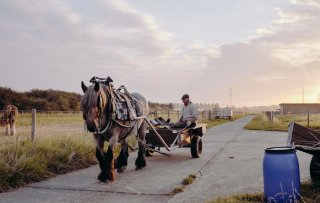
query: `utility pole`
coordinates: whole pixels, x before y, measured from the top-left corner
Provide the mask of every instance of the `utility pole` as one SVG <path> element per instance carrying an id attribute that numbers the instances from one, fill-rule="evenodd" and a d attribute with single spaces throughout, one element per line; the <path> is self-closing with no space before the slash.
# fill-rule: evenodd
<path id="1" fill-rule="evenodd" d="M 232 103 L 232 88 L 230 88 L 229 91 L 229 106 L 231 109 Z"/>

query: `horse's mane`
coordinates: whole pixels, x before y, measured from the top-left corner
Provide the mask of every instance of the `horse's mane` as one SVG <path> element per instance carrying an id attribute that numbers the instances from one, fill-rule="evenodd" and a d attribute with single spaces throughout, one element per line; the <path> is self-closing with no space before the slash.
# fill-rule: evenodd
<path id="1" fill-rule="evenodd" d="M 98 101 L 98 97 L 97 93 L 94 88 L 94 85 L 90 85 L 81 100 L 81 108 L 84 109 L 88 109 L 93 107 L 97 107 L 98 106 L 97 99 Z M 108 89 L 107 91 L 108 86 L 102 84 L 101 86 L 100 84 L 100 88 L 102 88 L 102 92 L 106 93 L 104 94 L 102 94 L 102 96 L 105 102 L 107 100 L 106 95 L 108 91 Z"/>

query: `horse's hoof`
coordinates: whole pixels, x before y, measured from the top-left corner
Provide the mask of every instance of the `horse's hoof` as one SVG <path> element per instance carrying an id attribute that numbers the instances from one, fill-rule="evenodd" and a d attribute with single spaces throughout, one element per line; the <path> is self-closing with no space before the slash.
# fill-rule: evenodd
<path id="1" fill-rule="evenodd" d="M 139 167 L 137 165 L 135 170 L 137 170 L 135 171 L 142 170 L 146 167 L 145 166 L 143 167 Z"/>
<path id="2" fill-rule="evenodd" d="M 121 173 L 125 171 L 126 170 L 126 166 L 123 166 L 119 168 L 117 170 L 118 173 Z"/>
<path id="3" fill-rule="evenodd" d="M 105 181 L 98 180 L 98 184 L 110 184 L 114 181 L 110 180 L 103 180 Z"/>
<path id="4" fill-rule="evenodd" d="M 98 177 L 98 183 L 101 184 L 108 184 L 113 182 L 114 181 L 110 179 L 105 177 Z"/>

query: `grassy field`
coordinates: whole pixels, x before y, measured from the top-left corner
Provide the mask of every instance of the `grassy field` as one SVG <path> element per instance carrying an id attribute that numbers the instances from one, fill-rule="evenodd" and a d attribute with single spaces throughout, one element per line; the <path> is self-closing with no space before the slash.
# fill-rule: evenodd
<path id="1" fill-rule="evenodd" d="M 256 194 L 242 194 L 226 197 L 221 198 L 214 200 L 208 202 L 210 203 L 263 203 L 263 193 L 258 193 Z M 298 202 L 305 203 L 319 203 L 320 201 L 320 189 L 319 185 L 315 184 L 313 184 L 310 182 L 305 182 L 301 184 L 301 193 L 302 199 Z"/>
<path id="2" fill-rule="evenodd" d="M 84 123 L 82 119 L 82 112 L 47 112 L 45 113 L 41 112 L 37 112 L 36 117 L 36 139 L 41 139 L 49 137 L 47 136 L 54 137 L 62 137 L 60 136 L 69 137 L 67 136 L 73 137 L 81 135 L 85 136 L 87 134 L 84 129 Z M 17 137 L 8 136 L 4 136 L 5 134 L 5 128 L 1 127 L 0 130 L 0 148 L 4 145 L 8 145 L 14 143 L 14 144 L 18 141 L 27 141 L 31 139 L 31 115 L 30 111 L 25 113 L 20 113 L 18 117 L 16 128 L 17 132 Z"/>
<path id="3" fill-rule="evenodd" d="M 262 115 L 256 115 L 256 117 L 249 123 L 245 126 L 246 129 L 250 130 L 254 130 L 275 131 L 287 131 L 288 129 L 288 124 L 292 121 L 304 126 L 308 126 L 307 115 L 303 115 L 283 116 L 275 116 L 274 119 L 273 123 L 269 122 L 266 116 Z M 313 129 L 319 130 L 320 128 L 320 117 L 317 116 L 319 115 L 312 115 L 314 116 L 310 116 L 310 118 L 309 127 Z"/>
<path id="4" fill-rule="evenodd" d="M 37 112 L 36 116 L 37 124 L 37 125 L 42 126 L 54 125 L 61 124 L 67 124 L 65 123 L 72 124 L 83 124 L 82 113 L 80 112 L 56 112 L 52 111 L 54 112 Z M 31 124 L 31 113 L 20 113 L 18 119 L 17 126 L 30 126 Z"/>

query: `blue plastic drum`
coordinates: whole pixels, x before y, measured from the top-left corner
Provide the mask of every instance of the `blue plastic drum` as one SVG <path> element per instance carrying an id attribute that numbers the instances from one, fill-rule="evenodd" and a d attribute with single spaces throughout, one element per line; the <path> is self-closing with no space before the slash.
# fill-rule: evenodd
<path id="1" fill-rule="evenodd" d="M 264 189 L 265 199 L 268 202 L 286 203 L 293 202 L 300 199 L 300 180 L 299 165 L 295 149 L 290 147 L 273 147 L 265 149 L 265 154 L 263 162 Z"/>

